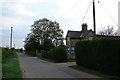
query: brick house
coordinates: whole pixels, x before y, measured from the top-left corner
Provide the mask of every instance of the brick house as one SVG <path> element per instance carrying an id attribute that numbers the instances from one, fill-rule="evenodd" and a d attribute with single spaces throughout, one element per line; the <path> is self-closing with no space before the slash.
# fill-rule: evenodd
<path id="1" fill-rule="evenodd" d="M 74 58 L 74 48 L 77 41 L 82 40 L 92 40 L 94 36 L 94 32 L 91 30 L 87 30 L 87 26 L 89 26 L 85 23 L 83 23 L 82 26 L 82 30 L 80 31 L 74 31 L 68 30 L 66 37 L 66 44 L 68 53 L 68 57 L 73 58 Z"/>
<path id="2" fill-rule="evenodd" d="M 68 57 L 70 58 L 74 58 L 75 56 L 74 50 L 76 42 L 80 40 L 92 40 L 94 37 L 94 32 L 91 30 L 87 30 L 87 26 L 89 26 L 85 23 L 83 23 L 82 26 L 82 30 L 80 31 L 74 31 L 68 30 L 66 37 L 66 45 L 68 53 Z M 120 36 L 115 36 L 101 35 L 96 35 L 96 38 L 109 38 L 120 39 Z"/>

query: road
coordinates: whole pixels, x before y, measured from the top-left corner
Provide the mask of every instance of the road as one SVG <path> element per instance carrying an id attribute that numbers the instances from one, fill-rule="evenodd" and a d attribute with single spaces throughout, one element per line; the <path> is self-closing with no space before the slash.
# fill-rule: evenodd
<path id="1" fill-rule="evenodd" d="M 21 68 L 23 72 L 24 78 L 99 78 L 99 77 L 86 73 L 82 72 L 69 68 L 65 66 L 64 65 L 64 64 L 53 63 L 41 60 L 42 59 L 38 59 L 35 57 L 31 57 L 21 53 L 19 53 L 18 56 Z"/>

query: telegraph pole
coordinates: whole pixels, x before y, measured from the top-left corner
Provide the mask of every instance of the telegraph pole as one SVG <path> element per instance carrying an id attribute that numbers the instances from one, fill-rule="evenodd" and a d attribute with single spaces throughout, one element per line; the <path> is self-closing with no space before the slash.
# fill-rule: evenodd
<path id="1" fill-rule="evenodd" d="M 12 47 L 12 37 L 13 27 L 11 27 L 11 32 L 10 43 L 10 50 Z"/>
<path id="2" fill-rule="evenodd" d="M 95 13 L 95 0 L 93 0 L 93 20 L 94 32 L 94 39 L 96 39 L 96 26 Z"/>

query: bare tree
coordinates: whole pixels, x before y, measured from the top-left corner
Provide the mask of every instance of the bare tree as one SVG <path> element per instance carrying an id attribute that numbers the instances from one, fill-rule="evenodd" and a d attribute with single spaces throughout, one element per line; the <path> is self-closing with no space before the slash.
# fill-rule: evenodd
<path id="1" fill-rule="evenodd" d="M 98 34 L 102 35 L 115 36 L 119 36 L 120 34 L 119 35 L 118 31 L 114 31 L 114 27 L 112 26 L 111 28 L 108 24 L 107 29 L 104 29 L 98 32 Z"/>
<path id="2" fill-rule="evenodd" d="M 116 36 L 120 36 L 120 32 L 118 30 L 113 34 Z"/>

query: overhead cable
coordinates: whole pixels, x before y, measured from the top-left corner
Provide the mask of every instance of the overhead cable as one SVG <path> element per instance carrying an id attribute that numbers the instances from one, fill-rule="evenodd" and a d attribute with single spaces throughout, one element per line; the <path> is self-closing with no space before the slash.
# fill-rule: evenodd
<path id="1" fill-rule="evenodd" d="M 92 2 L 90 2 L 88 7 L 82 20 L 81 23 L 82 24 L 89 10 L 91 3 Z"/>
<path id="2" fill-rule="evenodd" d="M 68 11 L 69 12 L 78 4 L 80 0 L 79 0 L 70 8 L 63 14 L 58 18 L 55 20 L 58 20 L 65 16 L 67 13 L 68 15 Z"/>
<path id="3" fill-rule="evenodd" d="M 118 26 L 118 24 L 116 22 L 109 13 L 100 2 L 99 0 L 98 2 L 100 5 L 104 10 L 114 23 Z"/>

